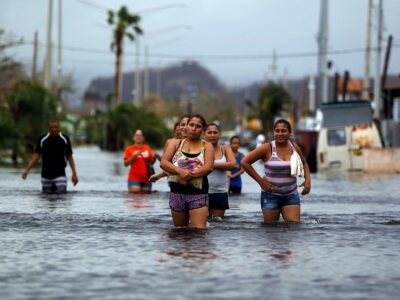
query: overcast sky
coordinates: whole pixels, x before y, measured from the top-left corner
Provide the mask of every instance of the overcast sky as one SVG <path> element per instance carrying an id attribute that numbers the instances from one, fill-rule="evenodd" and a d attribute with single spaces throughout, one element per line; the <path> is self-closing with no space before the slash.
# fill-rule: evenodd
<path id="1" fill-rule="evenodd" d="M 197 60 L 215 74 L 220 81 L 228 86 L 249 84 L 272 76 L 270 69 L 272 62 L 271 56 L 275 48 L 277 53 L 277 76 L 281 78 L 286 71 L 288 78 L 296 78 L 317 72 L 317 57 L 302 54 L 317 53 L 316 37 L 319 23 L 320 0 L 145 0 L 125 1 L 113 0 L 63 0 L 63 72 L 73 72 L 79 88 L 84 89 L 93 78 L 100 76 L 112 76 L 114 71 L 114 56 L 110 51 L 111 31 L 106 22 L 107 9 L 117 10 L 124 4 L 129 10 L 142 16 L 141 24 L 146 34 L 139 42 L 142 55 L 145 44 L 149 49 L 149 66 L 167 66 L 183 59 Z M 329 50 L 364 49 L 366 44 L 367 0 L 329 0 Z M 0 28 L 19 37 L 23 37 L 26 42 L 32 42 L 35 31 L 38 31 L 40 43 L 38 64 L 42 67 L 45 52 L 48 0 L 0 0 Z M 396 74 L 400 73 L 400 0 L 384 0 L 384 47 L 389 33 L 395 37 L 389 71 Z M 364 61 L 364 52 L 355 51 L 350 53 L 329 55 L 329 59 L 333 61 L 333 70 L 343 73 L 347 68 L 353 77 L 363 77 Z M 31 44 L 11 48 L 6 52 L 31 67 L 33 48 Z M 135 66 L 135 46 L 126 40 L 123 71 L 132 71 Z M 58 0 L 54 0 L 53 29 L 53 42 L 57 44 L 57 12 Z M 373 47 L 376 43 L 376 22 L 374 18 L 373 37 Z M 53 53 L 53 66 L 55 71 L 56 51 Z M 299 54 L 292 57 L 279 57 L 287 54 Z M 375 59 L 372 55 L 371 63 L 375 64 Z M 142 68 L 144 61 L 142 56 L 141 62 Z M 371 71 L 375 70 L 372 64 Z"/>

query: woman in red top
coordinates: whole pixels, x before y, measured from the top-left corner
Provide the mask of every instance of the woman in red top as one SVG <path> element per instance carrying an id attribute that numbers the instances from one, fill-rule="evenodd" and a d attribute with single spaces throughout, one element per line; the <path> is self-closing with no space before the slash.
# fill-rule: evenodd
<path id="1" fill-rule="evenodd" d="M 144 136 L 142 130 L 138 129 L 133 136 L 134 144 L 129 146 L 125 149 L 124 158 L 124 164 L 126 167 L 130 166 L 130 170 L 128 176 L 128 188 L 129 192 L 134 193 L 151 193 L 152 184 L 149 181 L 149 177 L 147 169 L 148 164 L 153 164 L 156 156 L 148 145 L 144 144 Z"/>

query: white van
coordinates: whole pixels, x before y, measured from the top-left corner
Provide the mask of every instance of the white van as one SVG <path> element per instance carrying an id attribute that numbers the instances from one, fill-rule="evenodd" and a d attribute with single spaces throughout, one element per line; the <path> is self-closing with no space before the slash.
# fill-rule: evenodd
<path id="1" fill-rule="evenodd" d="M 370 148 L 382 148 L 383 146 L 379 132 L 373 120 L 371 104 L 369 101 L 359 100 L 343 102 L 322 104 L 320 108 L 322 115 L 322 122 L 318 138 L 317 149 L 318 172 L 331 169 L 352 170 L 363 170 L 363 149 Z"/>

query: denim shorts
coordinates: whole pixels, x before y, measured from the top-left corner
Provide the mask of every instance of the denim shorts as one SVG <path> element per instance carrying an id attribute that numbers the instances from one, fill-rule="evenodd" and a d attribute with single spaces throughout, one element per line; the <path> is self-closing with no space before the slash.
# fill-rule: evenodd
<path id="1" fill-rule="evenodd" d="M 282 208 L 283 206 L 292 205 L 299 205 L 300 207 L 300 198 L 298 193 L 294 194 L 286 195 L 277 195 L 263 191 L 261 193 L 261 209 L 264 210 L 274 210 Z"/>
<path id="2" fill-rule="evenodd" d="M 151 190 L 152 184 L 151 182 L 140 182 L 136 181 L 128 180 L 128 187 L 131 186 L 135 186 L 143 188 L 150 188 Z"/>

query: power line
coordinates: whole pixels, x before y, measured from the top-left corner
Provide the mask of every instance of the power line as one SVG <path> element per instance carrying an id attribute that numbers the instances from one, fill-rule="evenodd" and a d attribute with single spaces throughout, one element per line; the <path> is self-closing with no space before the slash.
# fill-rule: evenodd
<path id="1" fill-rule="evenodd" d="M 273 54 L 237 54 L 231 55 L 209 54 L 180 54 L 158 53 L 153 52 L 149 56 L 154 58 L 177 59 L 190 59 L 194 58 L 198 59 L 221 60 L 264 60 L 273 58 Z M 103 54 L 109 54 L 112 52 L 100 49 L 88 48 L 72 46 L 63 46 L 62 49 L 68 51 L 81 52 Z M 316 52 L 299 52 L 297 53 L 283 53 L 278 55 L 279 59 L 290 58 L 299 58 L 314 57 L 319 54 Z M 331 50 L 327 51 L 327 55 L 343 55 L 348 54 L 361 53 L 365 52 L 365 48 L 352 48 L 350 49 Z M 32 45 L 34 42 L 23 42 L 16 45 L 10 46 L 15 47 L 23 45 Z M 124 52 L 124 54 L 129 55 L 133 55 L 135 52 Z M 392 47 L 395 48 L 399 48 L 400 44 L 393 44 Z M 377 47 L 372 47 L 370 51 L 377 51 Z M 59 45 L 53 45 L 52 48 L 57 48 Z M 45 46 L 42 44 L 38 44 L 42 47 Z"/>
<path id="2" fill-rule="evenodd" d="M 75 0 L 83 4 L 93 8 L 97 10 L 102 12 L 106 11 L 106 13 L 109 9 L 103 6 L 101 6 L 99 5 L 86 0 Z"/>

